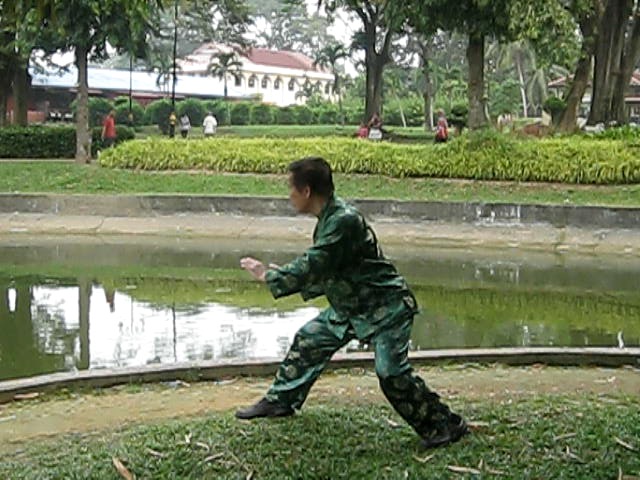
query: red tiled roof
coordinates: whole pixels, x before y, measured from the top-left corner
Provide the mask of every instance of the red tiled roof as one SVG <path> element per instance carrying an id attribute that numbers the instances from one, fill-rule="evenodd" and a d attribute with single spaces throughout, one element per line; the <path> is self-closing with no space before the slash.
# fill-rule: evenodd
<path id="1" fill-rule="evenodd" d="M 246 56 L 252 63 L 261 65 L 306 70 L 320 70 L 313 64 L 313 60 L 303 54 L 289 51 L 278 51 L 259 48 L 252 48 L 247 52 Z"/>

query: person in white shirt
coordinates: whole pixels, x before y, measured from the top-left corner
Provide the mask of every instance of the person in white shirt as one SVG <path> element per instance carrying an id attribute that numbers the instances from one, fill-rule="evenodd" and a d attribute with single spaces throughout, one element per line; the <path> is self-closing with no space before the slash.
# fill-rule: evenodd
<path id="1" fill-rule="evenodd" d="M 215 135 L 217 127 L 217 121 L 215 117 L 210 111 L 204 119 L 203 124 L 204 133 L 205 137 L 211 136 Z"/>

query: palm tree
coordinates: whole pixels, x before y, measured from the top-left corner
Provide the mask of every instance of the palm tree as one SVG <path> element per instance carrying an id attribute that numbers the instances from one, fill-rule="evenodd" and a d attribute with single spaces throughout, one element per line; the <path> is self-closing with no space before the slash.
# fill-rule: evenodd
<path id="1" fill-rule="evenodd" d="M 330 68 L 334 76 L 333 91 L 338 98 L 339 108 L 341 123 L 344 127 L 344 119 L 342 103 L 341 88 L 340 82 L 341 78 L 340 71 L 338 67 L 338 62 L 340 59 L 349 58 L 351 55 L 348 49 L 344 47 L 344 45 L 337 43 L 329 43 L 319 51 L 314 61 L 314 65 L 326 68 Z"/>
<path id="2" fill-rule="evenodd" d="M 223 80 L 224 86 L 224 99 L 226 100 L 228 95 L 227 76 L 230 74 L 237 78 L 243 63 L 238 58 L 235 52 L 220 52 L 211 56 L 211 60 L 206 70 L 211 74 Z"/>

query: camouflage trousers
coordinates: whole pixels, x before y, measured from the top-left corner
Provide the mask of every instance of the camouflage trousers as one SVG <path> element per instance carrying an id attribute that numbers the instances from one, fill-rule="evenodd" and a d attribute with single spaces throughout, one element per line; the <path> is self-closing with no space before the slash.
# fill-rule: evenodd
<path id="1" fill-rule="evenodd" d="M 425 438 L 437 432 L 447 430 L 452 413 L 448 407 L 440 401 L 439 395 L 429 389 L 421 378 L 414 374 L 408 360 L 408 351 L 413 315 L 405 316 L 390 326 L 383 327 L 367 340 L 375 349 L 375 368 L 381 388 L 389 402 L 405 421 L 421 436 Z M 307 323 L 296 333 L 291 348 L 279 368 L 275 379 L 265 398 L 297 409 L 301 408 L 314 382 L 319 376 L 334 353 L 357 336 L 352 329 L 348 330 L 342 339 L 334 334 L 323 317 L 319 316 Z"/>

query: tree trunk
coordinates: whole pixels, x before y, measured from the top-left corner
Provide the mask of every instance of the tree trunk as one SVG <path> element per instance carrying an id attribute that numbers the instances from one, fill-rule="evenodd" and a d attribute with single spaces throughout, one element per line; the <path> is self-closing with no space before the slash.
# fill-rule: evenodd
<path id="1" fill-rule="evenodd" d="M 7 126 L 7 109 L 8 97 L 6 91 L 3 86 L 0 85 L 0 128 Z M 1 71 L 0 74 L 1 76 Z"/>
<path id="2" fill-rule="evenodd" d="M 14 124 L 25 126 L 28 124 L 28 107 L 29 101 L 28 97 L 29 87 L 29 74 L 26 65 L 19 65 L 14 72 L 13 79 L 14 118 Z"/>
<path id="3" fill-rule="evenodd" d="M 469 36 L 469 42 L 466 53 L 469 71 L 469 77 L 468 96 L 469 106 L 468 125 L 470 129 L 477 129 L 483 127 L 487 124 L 487 118 L 485 113 L 484 80 L 484 53 L 485 39 L 483 34 L 477 33 L 471 33 Z"/>
<path id="4" fill-rule="evenodd" d="M 421 43 L 421 50 L 422 72 L 425 83 L 423 94 L 424 106 L 424 126 L 426 131 L 429 132 L 433 131 L 434 126 L 432 110 L 433 110 L 432 104 L 433 86 L 431 80 L 430 67 L 430 38 Z"/>
<path id="5" fill-rule="evenodd" d="M 595 63 L 591 109 L 588 122 L 591 125 L 599 123 L 605 123 L 611 119 L 613 91 L 616 83 L 616 78 L 620 75 L 620 71 L 626 26 L 628 18 L 628 4 L 630 0 L 609 0 L 599 27 L 599 40 L 595 55 Z"/>
<path id="6" fill-rule="evenodd" d="M 80 370 L 88 370 L 90 367 L 90 311 L 91 281 L 85 278 L 80 278 L 78 290 L 79 292 L 79 329 L 80 351 L 80 357 L 77 366 Z"/>
<path id="7" fill-rule="evenodd" d="M 369 120 L 375 113 L 382 115 L 383 83 L 383 77 L 384 67 L 390 58 L 389 53 L 391 45 L 392 32 L 389 30 L 386 31 L 380 52 L 377 52 L 376 47 L 377 30 L 376 19 L 364 22 L 364 26 L 366 41 L 365 61 L 366 65 L 366 93 L 365 110 L 366 120 Z"/>
<path id="8" fill-rule="evenodd" d="M 515 62 L 519 80 L 521 96 L 522 103 L 523 109 L 523 117 L 526 118 L 528 117 L 528 104 L 526 92 L 526 88 L 524 76 L 521 63 L 520 61 L 520 57 L 518 56 Z"/>
<path id="9" fill-rule="evenodd" d="M 88 82 L 87 59 L 88 52 L 86 48 L 77 46 L 75 54 L 76 56 L 76 66 L 78 70 L 78 85 L 77 100 L 76 123 L 76 162 L 82 164 L 89 163 L 91 158 L 91 138 L 88 119 L 89 115 L 88 108 Z"/>
<path id="10" fill-rule="evenodd" d="M 636 6 L 636 10 L 634 16 L 630 36 L 627 38 L 621 65 L 621 74 L 617 79 L 615 84 L 612 102 L 612 120 L 619 124 L 624 124 L 628 123 L 628 118 L 625 98 L 628 91 L 634 68 L 640 61 L 640 6 Z"/>
<path id="11" fill-rule="evenodd" d="M 598 28 L 599 18 L 588 15 L 583 15 L 579 20 L 579 25 L 583 39 L 580 56 L 572 82 L 565 97 L 566 101 L 566 105 L 564 111 L 560 113 L 558 124 L 556 128 L 559 132 L 566 133 L 570 133 L 576 130 L 578 112 L 588 85 L 592 68 L 592 61 L 595 50 L 598 43 Z"/>

